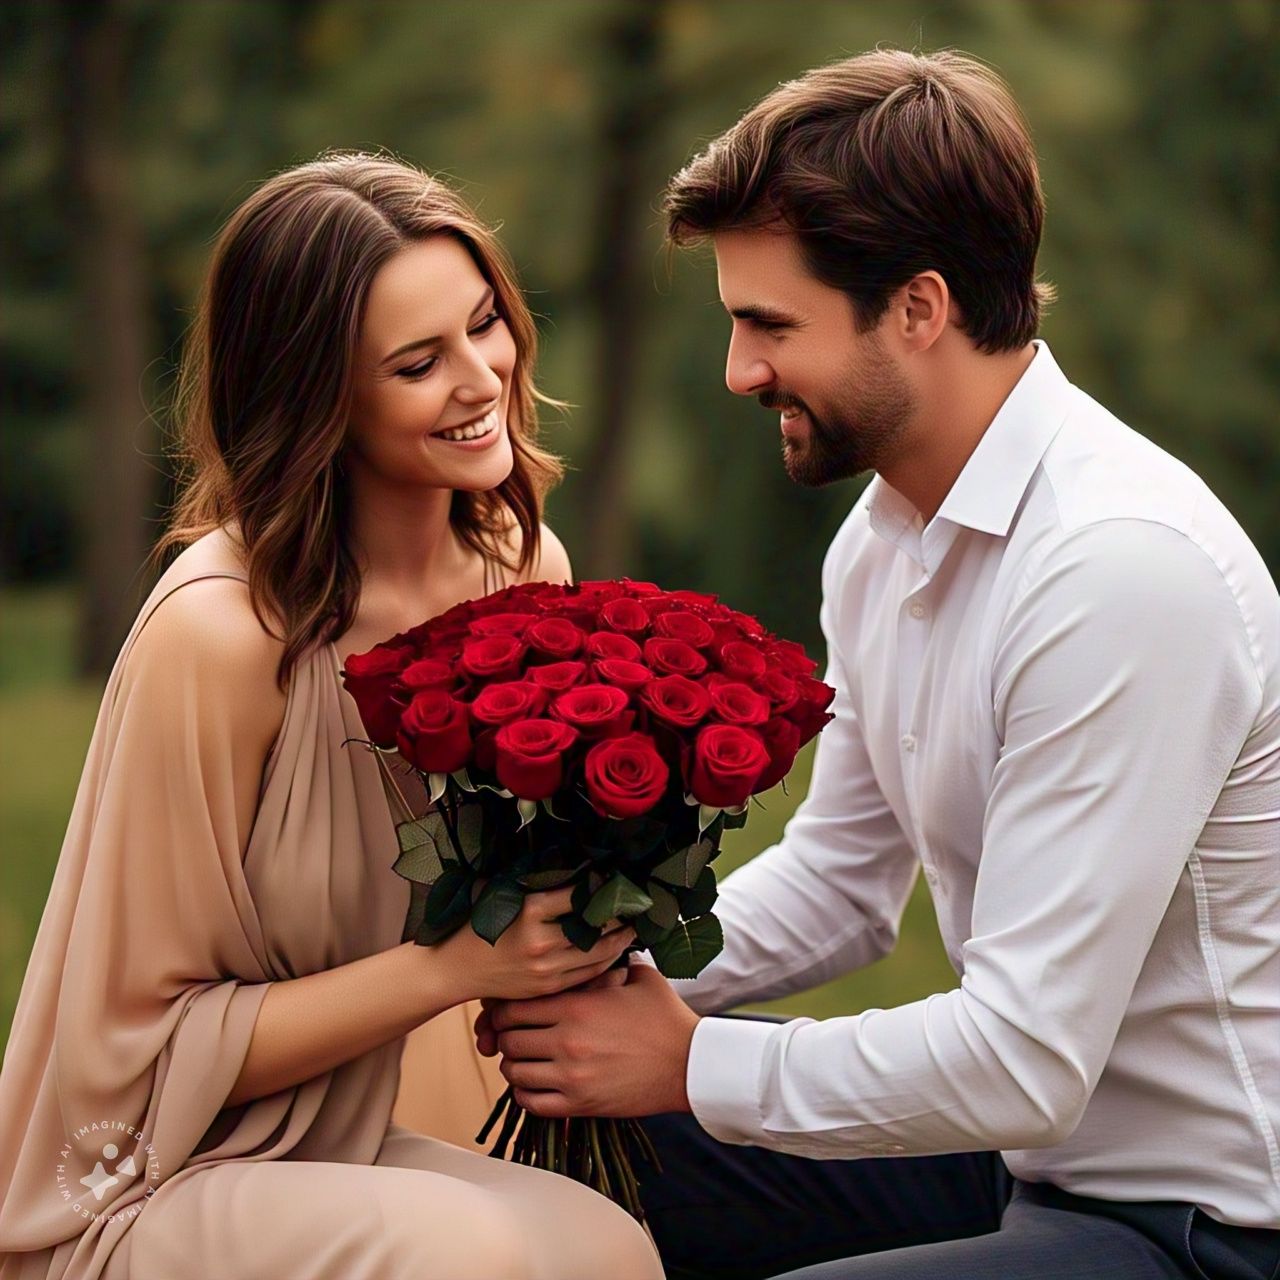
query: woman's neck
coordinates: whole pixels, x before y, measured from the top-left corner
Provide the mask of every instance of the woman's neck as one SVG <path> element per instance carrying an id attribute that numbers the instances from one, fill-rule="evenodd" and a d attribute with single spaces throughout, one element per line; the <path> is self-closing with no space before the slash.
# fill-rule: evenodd
<path id="1" fill-rule="evenodd" d="M 352 494 L 352 541 L 365 589 L 376 588 L 379 595 L 400 597 L 408 601 L 431 595 L 433 587 L 465 570 L 471 552 L 457 539 L 450 522 L 452 490 L 438 489 L 380 487 L 374 493 L 369 486 L 355 485 Z"/>

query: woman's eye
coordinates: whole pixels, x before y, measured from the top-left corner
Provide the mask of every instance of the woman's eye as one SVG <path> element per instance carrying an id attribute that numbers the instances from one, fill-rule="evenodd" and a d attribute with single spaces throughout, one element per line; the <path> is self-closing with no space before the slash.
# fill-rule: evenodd
<path id="1" fill-rule="evenodd" d="M 399 370 L 397 375 L 403 378 L 413 380 L 423 377 L 430 373 L 439 360 L 439 356 L 433 356 L 417 365 Z M 493 311 L 488 314 L 475 326 L 469 332 L 473 335 L 482 335 L 488 333 L 503 318 L 499 312 Z"/>
<path id="2" fill-rule="evenodd" d="M 494 327 L 502 318 L 499 312 L 494 311 L 487 314 L 471 332 L 475 334 L 482 334 L 486 333 Z"/>
<path id="3" fill-rule="evenodd" d="M 408 379 L 415 379 L 428 374 L 438 361 L 438 357 L 434 356 L 418 365 L 398 371 L 399 376 Z"/>

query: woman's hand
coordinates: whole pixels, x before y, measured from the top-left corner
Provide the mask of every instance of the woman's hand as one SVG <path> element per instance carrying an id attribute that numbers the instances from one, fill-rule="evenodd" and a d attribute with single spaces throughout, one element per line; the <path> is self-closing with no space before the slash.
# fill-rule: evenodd
<path id="1" fill-rule="evenodd" d="M 458 998 L 524 999 L 553 994 L 591 980 L 606 972 L 634 939 L 634 928 L 611 920 L 593 949 L 585 953 L 569 942 L 556 918 L 571 910 L 571 889 L 528 894 L 519 916 L 493 946 L 477 935 L 468 923 L 442 942 L 425 950 L 427 960 L 449 967 L 462 993 Z"/>

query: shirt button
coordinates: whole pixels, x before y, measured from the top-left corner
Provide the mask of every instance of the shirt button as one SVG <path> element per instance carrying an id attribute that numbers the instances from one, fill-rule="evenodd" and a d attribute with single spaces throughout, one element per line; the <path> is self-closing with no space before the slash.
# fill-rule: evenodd
<path id="1" fill-rule="evenodd" d="M 924 617 L 926 612 L 925 606 L 920 601 L 914 601 L 910 607 L 910 613 L 913 618 L 920 619 Z"/>
<path id="2" fill-rule="evenodd" d="M 901 744 L 904 750 L 910 753 L 915 751 L 917 743 L 916 737 L 912 734 L 907 734 L 902 737 Z"/>

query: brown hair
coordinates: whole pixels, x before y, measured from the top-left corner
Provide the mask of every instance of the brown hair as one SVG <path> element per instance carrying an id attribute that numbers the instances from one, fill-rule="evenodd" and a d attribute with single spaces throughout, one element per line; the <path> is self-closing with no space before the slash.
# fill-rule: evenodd
<path id="1" fill-rule="evenodd" d="M 782 224 L 795 232 L 814 277 L 850 295 L 859 329 L 868 330 L 885 314 L 892 293 L 921 271 L 932 269 L 942 274 L 961 312 L 960 326 L 978 349 L 989 353 L 1018 349 L 1036 335 L 1042 307 L 1053 300 L 1052 287 L 1034 280 L 1044 209 L 1037 163 L 1028 128 L 1007 86 L 995 72 L 969 57 L 948 50 L 925 55 L 881 48 L 814 70 L 775 89 L 672 179 L 663 202 L 670 242 L 685 245 L 720 230 Z"/>
<path id="2" fill-rule="evenodd" d="M 167 529 L 152 552 L 151 564 L 218 527 L 236 520 L 244 544 L 253 609 L 268 631 L 267 613 L 278 619 L 285 646 L 276 678 L 283 689 L 294 664 L 309 645 L 341 636 L 354 620 L 361 578 L 350 543 L 350 492 L 339 460 L 347 432 L 355 349 L 370 285 L 380 266 L 407 243 L 438 234 L 452 235 L 466 247 L 497 296 L 495 305 L 512 332 L 516 349 L 508 423 L 515 464 L 509 477 L 492 492 L 453 492 L 449 521 L 461 539 L 485 556 L 486 574 L 494 562 L 519 572 L 536 560 L 543 495 L 562 475 L 559 460 L 537 447 L 537 404 L 550 402 L 532 385 L 537 333 L 508 256 L 490 231 L 444 183 L 393 157 L 333 150 L 267 180 L 233 213 L 218 237 L 179 373 L 176 409 L 181 490 Z M 513 520 L 523 534 L 519 558 L 513 561 L 504 544 Z"/>

